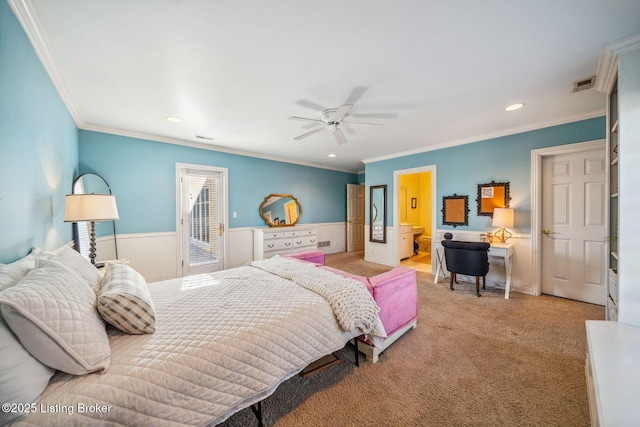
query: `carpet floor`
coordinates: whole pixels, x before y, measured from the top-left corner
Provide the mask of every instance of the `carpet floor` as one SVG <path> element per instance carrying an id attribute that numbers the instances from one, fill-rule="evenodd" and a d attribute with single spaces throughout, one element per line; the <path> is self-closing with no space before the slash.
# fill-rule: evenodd
<path id="1" fill-rule="evenodd" d="M 460 283 L 450 292 L 447 280 L 434 285 L 432 275 L 418 271 L 419 316 L 417 328 L 409 332 L 381 355 L 378 364 L 364 363 L 355 368 L 353 350 L 346 348 L 336 353 L 342 362 L 306 378 L 296 376 L 283 384 L 263 404 L 265 425 L 278 427 L 379 425 L 386 426 L 589 426 L 589 415 L 584 368 L 586 349 L 585 320 L 604 320 L 604 307 L 550 296 L 533 297 L 515 292 L 505 301 L 503 290 L 483 290 L 481 299 L 475 296 L 475 283 Z M 327 256 L 327 265 L 366 276 L 388 271 L 390 267 L 364 262 L 361 253 L 351 254 L 341 253 Z M 252 413 L 247 409 L 236 414 L 221 425 L 226 427 L 258 425 Z"/>

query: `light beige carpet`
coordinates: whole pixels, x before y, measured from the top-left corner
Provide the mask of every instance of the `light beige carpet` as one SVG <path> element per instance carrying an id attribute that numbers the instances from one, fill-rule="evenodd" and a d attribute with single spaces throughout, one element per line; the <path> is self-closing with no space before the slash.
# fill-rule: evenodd
<path id="1" fill-rule="evenodd" d="M 445 280 L 436 285 L 431 274 L 418 273 L 419 313 L 418 326 L 381 355 L 379 364 L 362 363 L 359 369 L 353 365 L 353 350 L 345 349 L 337 353 L 343 362 L 308 378 L 295 377 L 285 383 L 263 403 L 265 424 L 279 427 L 380 425 L 387 426 L 588 426 L 589 417 L 584 368 L 586 345 L 584 320 L 604 318 L 604 307 L 549 296 L 533 297 L 515 293 L 506 301 L 502 290 L 485 290 L 481 298 L 474 296 L 474 283 L 460 283 L 452 293 Z M 359 254 L 330 254 L 326 264 L 352 272 L 369 276 L 388 270 L 388 267 L 364 262 Z M 250 411 L 245 409 L 225 422 L 224 426 L 257 425 Z"/>

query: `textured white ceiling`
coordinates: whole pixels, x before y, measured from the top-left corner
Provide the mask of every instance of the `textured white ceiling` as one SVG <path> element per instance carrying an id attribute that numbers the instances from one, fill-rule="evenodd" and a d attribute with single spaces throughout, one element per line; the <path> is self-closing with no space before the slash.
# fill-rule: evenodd
<path id="1" fill-rule="evenodd" d="M 364 169 L 361 160 L 464 142 L 604 114 L 605 95 L 592 90 L 572 94 L 573 82 L 595 74 L 602 45 L 640 31 L 640 0 L 527 0 L 355 1 L 247 0 L 243 1 L 171 0 L 11 0 L 30 15 L 35 29 L 40 31 L 55 79 L 80 127 L 171 140 L 202 143 L 195 135 L 213 136 L 212 145 L 224 149 L 354 171 Z M 347 120 L 383 123 L 385 127 L 354 125 L 347 144 L 339 145 L 327 129 L 298 142 L 293 138 L 309 130 L 304 122 L 288 120 L 288 116 L 320 117 L 320 111 L 309 106 L 337 107 L 352 99 L 359 93 L 351 113 L 374 116 L 366 118 L 349 116 Z M 509 113 L 502 108 L 517 101 L 527 103 L 524 109 Z M 166 122 L 165 116 L 178 116 L 183 122 L 176 124 Z"/>

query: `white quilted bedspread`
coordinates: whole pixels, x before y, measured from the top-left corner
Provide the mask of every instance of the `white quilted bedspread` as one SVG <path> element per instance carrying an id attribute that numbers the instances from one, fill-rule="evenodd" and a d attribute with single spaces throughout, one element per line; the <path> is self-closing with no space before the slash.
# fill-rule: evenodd
<path id="1" fill-rule="evenodd" d="M 311 362 L 343 347 L 347 340 L 362 333 L 358 331 L 343 332 L 329 303 L 321 296 L 280 277 L 252 267 L 247 266 L 211 274 L 195 276 L 149 284 L 150 291 L 156 310 L 156 333 L 151 335 L 129 335 L 110 329 L 111 364 L 105 375 L 96 373 L 83 376 L 56 373 L 33 412 L 17 425 L 216 425 L 234 413 L 269 396 L 281 382 L 294 375 Z"/>

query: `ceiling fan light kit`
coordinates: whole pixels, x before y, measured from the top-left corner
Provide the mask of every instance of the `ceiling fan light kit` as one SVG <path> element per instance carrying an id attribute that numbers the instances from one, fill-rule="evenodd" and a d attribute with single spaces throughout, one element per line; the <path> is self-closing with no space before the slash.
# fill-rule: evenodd
<path id="1" fill-rule="evenodd" d="M 361 125 L 365 125 L 384 126 L 381 124 L 375 123 L 353 122 L 344 120 L 353 107 L 353 104 L 345 104 L 335 108 L 330 108 L 322 110 L 320 114 L 320 119 L 316 119 L 303 117 L 293 116 L 288 119 L 314 122 L 318 127 L 294 138 L 296 140 L 300 140 L 308 137 L 325 129 L 331 130 L 338 144 L 342 145 L 348 142 L 348 141 L 342 129 L 343 125 L 348 125 L 352 124 Z M 355 133 L 351 128 L 349 133 Z"/>

